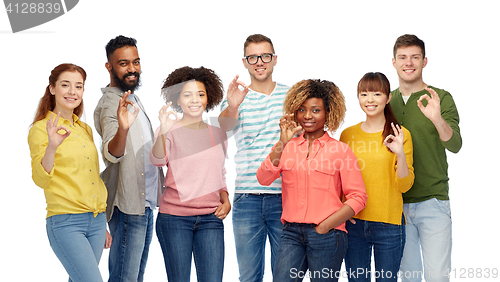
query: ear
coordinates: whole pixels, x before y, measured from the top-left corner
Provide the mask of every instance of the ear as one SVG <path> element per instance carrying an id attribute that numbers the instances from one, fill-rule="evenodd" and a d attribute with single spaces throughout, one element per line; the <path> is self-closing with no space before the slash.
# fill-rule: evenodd
<path id="1" fill-rule="evenodd" d="M 427 64 L 427 57 L 425 57 L 423 61 L 423 69 Z"/>
<path id="2" fill-rule="evenodd" d="M 394 58 L 392 58 L 392 63 L 394 68 L 396 68 L 396 59 Z"/>
<path id="3" fill-rule="evenodd" d="M 392 93 L 390 92 L 388 96 L 388 99 L 386 105 L 389 104 L 392 98 Z"/>
<path id="4" fill-rule="evenodd" d="M 245 68 L 248 69 L 247 62 L 246 63 L 246 58 L 242 58 L 242 61 Z"/>
<path id="5" fill-rule="evenodd" d="M 55 90 L 53 86 L 51 85 L 49 85 L 49 89 L 51 94 L 54 95 L 55 95 Z"/>
<path id="6" fill-rule="evenodd" d="M 276 66 L 278 57 L 278 55 L 275 55 L 273 59 L 273 66 Z"/>
<path id="7" fill-rule="evenodd" d="M 112 65 L 108 62 L 105 63 L 105 68 L 107 69 L 110 74 L 111 74 Z"/>

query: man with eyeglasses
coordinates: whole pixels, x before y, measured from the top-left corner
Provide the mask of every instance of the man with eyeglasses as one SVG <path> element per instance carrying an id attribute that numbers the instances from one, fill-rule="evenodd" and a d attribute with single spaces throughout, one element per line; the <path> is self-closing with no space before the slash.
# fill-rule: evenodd
<path id="1" fill-rule="evenodd" d="M 278 251 L 281 233 L 283 226 L 281 222 L 282 204 L 281 195 L 281 179 L 277 179 L 271 186 L 261 186 L 256 177 L 257 169 L 270 152 L 273 145 L 279 140 L 280 134 L 279 120 L 283 115 L 282 110 L 283 102 L 289 87 L 273 81 L 272 77 L 273 69 L 277 61 L 272 42 L 268 37 L 259 34 L 249 35 L 244 44 L 244 53 L 243 64 L 250 74 L 251 84 L 247 86 L 235 77 L 228 87 L 228 93 L 221 106 L 222 111 L 218 118 L 221 128 L 226 131 L 233 131 L 237 147 L 235 158 L 237 177 L 236 175 L 233 209 L 233 229 L 240 275 L 239 279 L 244 282 L 253 281 L 262 281 L 264 276 L 266 236 L 269 238 L 271 249 L 271 269 L 274 269 L 276 255 Z"/>

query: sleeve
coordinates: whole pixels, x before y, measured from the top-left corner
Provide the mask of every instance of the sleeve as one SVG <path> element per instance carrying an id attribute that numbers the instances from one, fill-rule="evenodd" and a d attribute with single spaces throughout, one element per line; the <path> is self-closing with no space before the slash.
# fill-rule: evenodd
<path id="1" fill-rule="evenodd" d="M 404 151 L 406 158 L 407 165 L 409 169 L 409 173 L 406 177 L 402 178 L 398 177 L 395 171 L 396 185 L 398 190 L 402 193 L 407 192 L 412 186 L 415 178 L 413 164 L 413 147 L 411 135 L 409 131 L 405 128 L 403 128 L 404 138 L 403 144 L 404 148 Z M 395 169 L 397 171 L 397 163 Z"/>
<path id="2" fill-rule="evenodd" d="M 355 156 L 350 147 L 344 144 L 345 148 L 344 161 L 340 168 L 340 174 L 342 189 L 342 191 L 346 199 L 347 200 L 343 203 L 351 207 L 354 211 L 356 215 L 366 206 L 367 195 L 364 183 L 356 156 Z"/>
<path id="3" fill-rule="evenodd" d="M 96 109 L 96 114 L 94 117 L 97 129 L 102 138 L 103 155 L 105 159 L 112 163 L 117 163 L 122 161 L 124 157 L 127 153 L 126 150 L 123 156 L 117 157 L 113 156 L 109 151 L 108 147 L 110 142 L 114 137 L 119 128 L 116 110 L 106 106 L 102 106 Z"/>
<path id="4" fill-rule="evenodd" d="M 258 182 L 262 185 L 267 186 L 269 186 L 275 179 L 279 178 L 281 174 L 282 168 L 281 161 L 280 163 L 277 167 L 273 165 L 270 159 L 270 155 L 268 155 L 265 160 L 261 163 L 261 165 L 257 170 L 257 174 L 256 174 Z M 271 150 L 271 152 L 273 151 L 276 145 L 274 145 Z"/>
<path id="5" fill-rule="evenodd" d="M 51 173 L 46 172 L 41 163 L 42 159 L 45 155 L 45 151 L 48 145 L 48 136 L 46 132 L 42 126 L 40 125 L 44 122 L 40 121 L 35 123 L 32 127 L 29 132 L 28 138 L 28 142 L 30 149 L 32 172 L 32 178 L 35 184 L 40 187 L 44 189 L 49 185 L 52 178 L 54 174 L 54 166 L 50 172 Z"/>
<path id="6" fill-rule="evenodd" d="M 441 114 L 444 120 L 446 121 L 453 131 L 452 137 L 446 142 L 442 141 L 443 146 L 449 151 L 454 153 L 458 153 L 462 146 L 462 141 L 459 124 L 459 115 L 454 101 L 451 95 L 446 91 L 441 100 Z"/>
<path id="7" fill-rule="evenodd" d="M 228 142 L 227 139 L 227 134 L 221 128 L 220 131 L 223 137 L 223 142 L 222 144 L 223 146 L 224 162 L 222 165 L 221 176 L 222 181 L 224 188 L 223 186 L 222 190 L 228 192 L 229 195 L 229 192 L 227 188 L 226 178 L 226 174 L 227 172 L 225 166 L 225 162 L 227 151 Z"/>

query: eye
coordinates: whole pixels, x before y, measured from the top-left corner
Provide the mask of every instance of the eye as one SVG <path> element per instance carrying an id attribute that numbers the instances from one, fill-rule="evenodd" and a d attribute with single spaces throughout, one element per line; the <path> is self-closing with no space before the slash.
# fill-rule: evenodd
<path id="1" fill-rule="evenodd" d="M 304 112 L 306 111 L 302 108 L 300 108 L 299 107 L 298 112 Z"/>

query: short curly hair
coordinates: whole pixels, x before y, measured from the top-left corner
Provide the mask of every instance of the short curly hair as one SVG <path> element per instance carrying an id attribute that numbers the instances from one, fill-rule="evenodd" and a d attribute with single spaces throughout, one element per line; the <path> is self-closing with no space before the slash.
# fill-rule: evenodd
<path id="1" fill-rule="evenodd" d="M 180 68 L 175 70 L 166 78 L 162 87 L 161 93 L 166 103 L 172 102 L 171 107 L 177 112 L 181 113 L 183 112 L 181 108 L 177 103 L 184 85 L 190 81 L 197 81 L 203 83 L 206 89 L 207 95 L 207 106 L 205 110 L 207 112 L 211 110 L 221 103 L 224 95 L 223 85 L 221 80 L 217 74 L 212 70 L 204 67 L 194 68 L 193 68 L 187 66 Z"/>
<path id="2" fill-rule="evenodd" d="M 295 114 L 295 120 L 297 123 L 296 114 L 301 105 L 309 98 L 318 98 L 322 99 L 326 114 L 325 126 L 327 131 L 334 132 L 340 127 L 345 117 L 346 108 L 344 96 L 338 87 L 331 81 L 315 79 L 310 79 L 306 80 L 303 80 L 295 84 L 290 88 L 284 101 L 283 108 L 284 113 L 289 114 Z"/>

